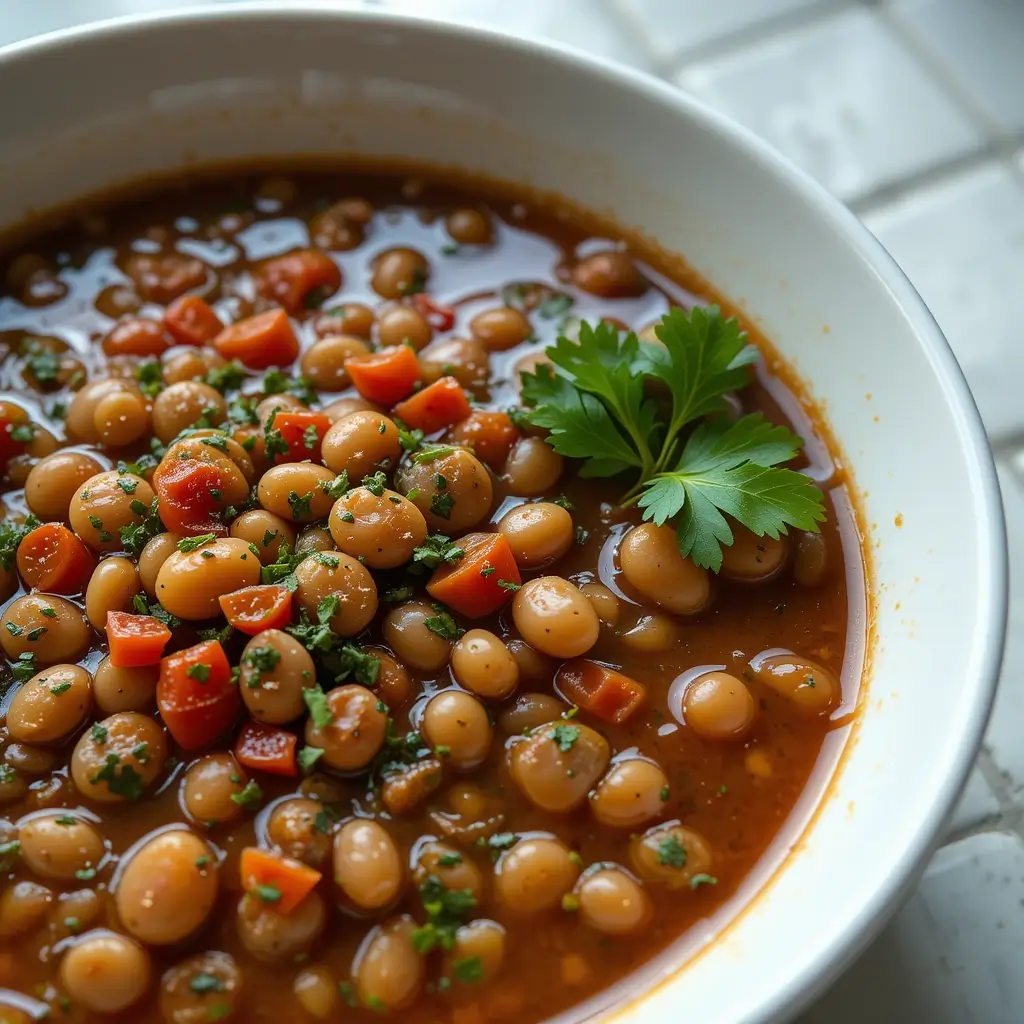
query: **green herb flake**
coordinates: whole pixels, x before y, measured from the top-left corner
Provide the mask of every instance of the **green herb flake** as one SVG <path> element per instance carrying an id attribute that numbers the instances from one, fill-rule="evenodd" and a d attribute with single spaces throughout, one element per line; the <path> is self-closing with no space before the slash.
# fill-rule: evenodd
<path id="1" fill-rule="evenodd" d="M 230 798 L 232 802 L 242 807 L 247 810 L 252 810 L 259 806 L 263 799 L 263 792 L 261 788 L 255 781 L 250 779 L 245 786 L 240 792 L 231 794 Z"/>
<path id="2" fill-rule="evenodd" d="M 454 641 L 458 640 L 464 632 L 457 624 L 451 614 L 445 611 L 441 611 L 437 615 L 424 618 L 424 626 L 443 639 Z"/>
<path id="3" fill-rule="evenodd" d="M 430 509 L 431 513 L 442 519 L 446 520 L 450 519 L 451 513 L 455 503 L 455 499 L 448 493 L 435 493 L 431 500 Z"/>
<path id="4" fill-rule="evenodd" d="M 282 895 L 280 890 L 275 884 L 261 884 L 256 886 L 255 893 L 262 902 L 271 904 L 279 902 Z"/>
<path id="5" fill-rule="evenodd" d="M 104 765 L 88 780 L 94 785 L 100 782 L 105 782 L 110 793 L 132 801 L 137 800 L 142 796 L 144 786 L 143 779 L 130 764 L 122 764 L 119 755 L 110 752 L 106 757 Z"/>
<path id="6" fill-rule="evenodd" d="M 325 751 L 322 748 L 310 745 L 304 745 L 298 754 L 298 762 L 301 769 L 304 774 L 310 773 Z"/>
<path id="7" fill-rule="evenodd" d="M 189 984 L 189 989 L 198 994 L 205 994 L 213 992 L 224 992 L 226 987 L 223 980 L 210 973 L 201 971 L 194 975 Z"/>
<path id="8" fill-rule="evenodd" d="M 484 977 L 483 963 L 479 956 L 470 956 L 455 961 L 453 965 L 454 972 L 458 980 L 465 984 L 473 984 L 481 982 Z"/>
<path id="9" fill-rule="evenodd" d="M 570 751 L 580 735 L 580 728 L 576 726 L 559 724 L 552 729 L 552 738 L 561 752 L 566 753 Z"/>
<path id="10" fill-rule="evenodd" d="M 186 673 L 187 677 L 194 679 L 203 684 L 208 682 L 210 674 L 210 665 L 203 663 L 195 663 L 188 666 Z"/>
<path id="11" fill-rule="evenodd" d="M 687 851 L 681 841 L 674 834 L 670 834 L 659 841 L 657 850 L 658 864 L 678 869 L 684 868 L 687 862 Z"/>
<path id="12" fill-rule="evenodd" d="M 287 500 L 292 513 L 292 517 L 297 520 L 311 515 L 311 501 L 314 493 L 311 491 L 300 497 L 295 490 L 290 490 Z"/>
<path id="13" fill-rule="evenodd" d="M 365 476 L 362 481 L 362 486 L 371 492 L 375 497 L 381 497 L 387 485 L 387 479 L 386 474 L 382 471 L 378 471 L 373 474 Z"/>
<path id="14" fill-rule="evenodd" d="M 719 882 L 717 878 L 705 873 L 697 873 L 690 880 L 691 889 L 695 890 L 705 885 L 715 885 Z"/>
<path id="15" fill-rule="evenodd" d="M 108 738 L 108 729 L 100 723 L 96 723 L 91 726 L 90 735 L 91 740 L 98 744 L 103 744 L 107 742 Z"/>
<path id="16" fill-rule="evenodd" d="M 333 716 L 327 701 L 327 697 L 319 686 L 305 688 L 302 692 L 303 700 L 307 707 L 314 725 L 321 728 L 328 726 L 333 721 Z"/>

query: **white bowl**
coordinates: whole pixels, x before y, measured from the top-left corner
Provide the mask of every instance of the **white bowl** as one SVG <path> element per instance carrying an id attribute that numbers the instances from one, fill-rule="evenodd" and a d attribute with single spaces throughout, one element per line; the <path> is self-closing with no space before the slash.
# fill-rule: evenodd
<path id="1" fill-rule="evenodd" d="M 237 5 L 103 24 L 15 46 L 0 54 L 0 96 L 6 97 L 0 152 L 0 225 L 126 179 L 191 163 L 252 156 L 353 152 L 451 164 L 557 191 L 658 238 L 748 311 L 808 382 L 845 450 L 870 526 L 862 541 L 872 560 L 870 640 L 859 722 L 824 796 L 812 791 L 729 910 L 675 949 L 592 1009 L 602 1018 L 649 1022 L 689 1019 L 735 1022 L 786 1018 L 802 1006 L 855 955 L 892 912 L 922 867 L 956 799 L 978 746 L 994 690 L 1002 647 L 1006 594 L 1005 541 L 996 479 L 982 426 L 957 364 L 926 308 L 892 260 L 852 215 L 764 144 L 662 83 L 563 49 L 413 18 L 295 3 L 284 6 Z"/>

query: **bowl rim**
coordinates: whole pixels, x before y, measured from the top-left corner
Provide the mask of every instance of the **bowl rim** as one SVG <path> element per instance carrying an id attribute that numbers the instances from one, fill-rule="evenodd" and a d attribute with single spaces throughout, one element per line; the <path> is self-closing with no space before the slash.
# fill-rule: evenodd
<path id="1" fill-rule="evenodd" d="M 907 319 L 918 345 L 936 377 L 960 441 L 968 457 L 967 473 L 975 503 L 974 533 L 981 556 L 975 605 L 982 627 L 972 639 L 970 666 L 964 686 L 968 693 L 970 715 L 962 720 L 956 742 L 944 747 L 940 757 L 941 784 L 888 873 L 854 920 L 797 971 L 774 985 L 758 1007 L 760 1020 L 790 1019 L 833 982 L 880 931 L 922 873 L 961 792 L 981 743 L 998 683 L 1007 624 L 1009 565 L 1005 523 L 995 461 L 979 411 L 954 352 L 924 301 L 896 261 L 856 215 L 806 172 L 753 132 L 666 81 L 645 72 L 554 40 L 524 37 L 470 17 L 453 22 L 434 15 L 369 6 L 361 0 L 292 0 L 285 6 L 273 0 L 233 0 L 229 3 L 120 15 L 33 36 L 0 47 L 0 67 L 83 42 L 154 31 L 167 24 L 242 22 L 258 17 L 271 22 L 306 22 L 338 18 L 385 29 L 410 22 L 424 30 L 548 61 L 584 76 L 595 76 L 646 103 L 664 104 L 710 133 L 803 199 L 810 216 L 818 218 L 873 271 Z M 663 977 L 621 1003 L 596 1012 L 616 1021 L 637 1010 L 656 992 L 675 981 L 704 951 L 686 957 Z M 711 942 L 712 946 L 754 907 L 789 861 L 788 856 L 758 891 Z M 828 798 L 857 737 L 850 737 L 817 808 Z M 814 814 L 797 839 L 798 845 L 814 826 Z M 857 459 L 850 459 L 855 479 Z"/>

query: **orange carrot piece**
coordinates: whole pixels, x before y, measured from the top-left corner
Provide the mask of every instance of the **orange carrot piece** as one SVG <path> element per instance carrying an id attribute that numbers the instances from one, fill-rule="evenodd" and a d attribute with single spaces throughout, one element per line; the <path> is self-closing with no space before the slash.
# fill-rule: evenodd
<path id="1" fill-rule="evenodd" d="M 519 586 L 521 579 L 510 545 L 504 535 L 496 533 L 470 533 L 459 539 L 457 544 L 466 553 L 456 563 L 437 566 L 426 587 L 431 596 L 470 618 L 479 618 L 490 614 L 502 606 Z"/>
<path id="2" fill-rule="evenodd" d="M 150 615 L 143 615 L 111 610 L 107 614 L 106 628 L 110 662 L 116 667 L 128 668 L 155 665 L 160 662 L 165 648 L 172 635 L 170 630 L 166 625 Z"/>
<path id="3" fill-rule="evenodd" d="M 471 447 L 477 458 L 499 473 L 503 468 L 513 445 L 520 437 L 520 433 L 506 412 L 476 410 L 460 422 L 454 425 L 448 435 L 448 440 L 455 444 Z"/>
<path id="4" fill-rule="evenodd" d="M 304 460 L 320 461 L 322 440 L 332 422 L 329 416 L 322 413 L 297 411 L 282 409 L 275 412 L 271 428 L 279 431 L 282 439 L 289 447 L 288 453 L 276 453 L 275 463 L 306 461 Z"/>
<path id="5" fill-rule="evenodd" d="M 212 341 L 224 328 L 224 324 L 210 305 L 198 296 L 186 294 L 173 301 L 166 309 L 164 315 L 164 327 L 177 343 L 192 346 L 202 346 Z"/>
<path id="6" fill-rule="evenodd" d="M 419 429 L 429 434 L 451 425 L 469 416 L 472 410 L 464 390 L 454 377 L 445 376 L 396 405 L 393 410 L 395 416 L 411 427 Z"/>
<path id="7" fill-rule="evenodd" d="M 579 658 L 564 663 L 558 670 L 555 677 L 555 684 L 561 695 L 582 710 L 607 723 L 620 724 L 628 720 L 645 702 L 647 690 L 644 685 L 621 673 L 591 660 Z"/>
<path id="8" fill-rule="evenodd" d="M 17 569 L 21 577 L 30 588 L 56 593 L 70 594 L 79 592 L 84 588 L 92 572 L 95 563 L 92 554 L 80 538 L 65 526 L 53 522 L 40 525 L 27 534 L 18 546 L 16 558 Z"/>
<path id="9" fill-rule="evenodd" d="M 222 356 L 229 360 L 235 359 L 251 369 L 266 369 L 274 366 L 283 367 L 292 364 L 299 353 L 299 343 L 286 312 L 282 309 L 273 309 L 263 313 L 241 320 L 224 328 L 213 340 L 213 345 Z"/>
<path id="10" fill-rule="evenodd" d="M 223 503 L 216 496 L 220 491 L 223 479 L 221 471 L 214 463 L 190 459 L 164 458 L 154 472 L 152 483 L 158 497 L 161 520 L 169 531 L 192 535 L 211 533 L 221 536 L 227 535 L 227 526 L 213 514 L 221 510 Z"/>
<path id="11" fill-rule="evenodd" d="M 314 889 L 322 877 L 322 873 L 296 860 L 281 856 L 264 849 L 248 846 L 241 851 L 240 868 L 242 888 L 249 895 L 266 903 L 275 910 L 285 915 L 290 915 Z"/>
<path id="12" fill-rule="evenodd" d="M 156 320 L 143 318 L 130 318 L 119 323 L 103 338 L 102 345 L 104 353 L 109 356 L 130 355 L 144 357 L 158 357 L 171 345 L 165 333 L 163 324 Z"/>
<path id="13" fill-rule="evenodd" d="M 291 314 L 297 316 L 307 309 L 316 309 L 341 286 L 342 278 L 341 270 L 329 255 L 319 250 L 312 249 L 296 251 L 270 259 L 260 265 L 255 272 L 257 289 L 263 296 L 280 305 Z"/>
<path id="14" fill-rule="evenodd" d="M 219 603 L 229 623 L 247 635 L 254 636 L 267 629 L 283 629 L 291 620 L 292 593 L 285 587 L 276 585 L 254 585 L 220 596 Z"/>
<path id="15" fill-rule="evenodd" d="M 231 680 L 231 668 L 219 641 L 210 639 L 162 659 L 157 689 L 157 701 L 162 719 L 177 744 L 189 751 L 210 745 L 235 722 L 241 702 L 237 687 Z"/>
<path id="16" fill-rule="evenodd" d="M 400 344 L 368 355 L 352 357 L 345 360 L 344 365 L 349 374 L 353 384 L 362 396 L 370 401 L 390 407 L 410 395 L 421 376 L 421 369 L 415 353 L 408 345 Z"/>
<path id="17" fill-rule="evenodd" d="M 246 768 L 284 776 L 296 776 L 298 772 L 296 757 L 297 736 L 287 730 L 251 720 L 243 728 L 235 745 L 234 752 L 236 759 Z"/>

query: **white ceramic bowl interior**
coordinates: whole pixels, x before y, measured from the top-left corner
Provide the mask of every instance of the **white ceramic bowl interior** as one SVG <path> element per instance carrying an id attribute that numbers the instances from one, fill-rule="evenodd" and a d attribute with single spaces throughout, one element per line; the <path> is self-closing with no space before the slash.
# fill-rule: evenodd
<path id="1" fill-rule="evenodd" d="M 750 904 L 728 928 L 717 918 L 695 937 L 707 946 L 680 971 L 694 943 L 653 964 L 608 1013 L 629 1021 L 753 1021 L 788 1017 L 840 969 L 885 919 L 923 862 L 965 778 L 988 711 L 1001 652 L 1005 605 L 1005 552 L 997 485 L 981 425 L 956 363 L 920 299 L 877 243 L 834 200 L 756 140 L 660 83 L 556 48 L 419 20 L 298 3 L 273 7 L 242 5 L 95 27 L 13 47 L 0 57 L 0 96 L 7 97 L 0 137 L 0 225 L 121 181 L 194 163 L 268 155 L 362 153 L 448 164 L 550 189 L 656 237 L 747 311 L 807 380 L 842 444 L 862 495 L 874 576 L 873 642 L 861 722 L 819 810 L 799 842 L 800 825 L 811 817 L 806 803 L 768 859 L 766 870 L 797 844 L 769 885 L 763 871 L 746 885 L 732 908 Z"/>

